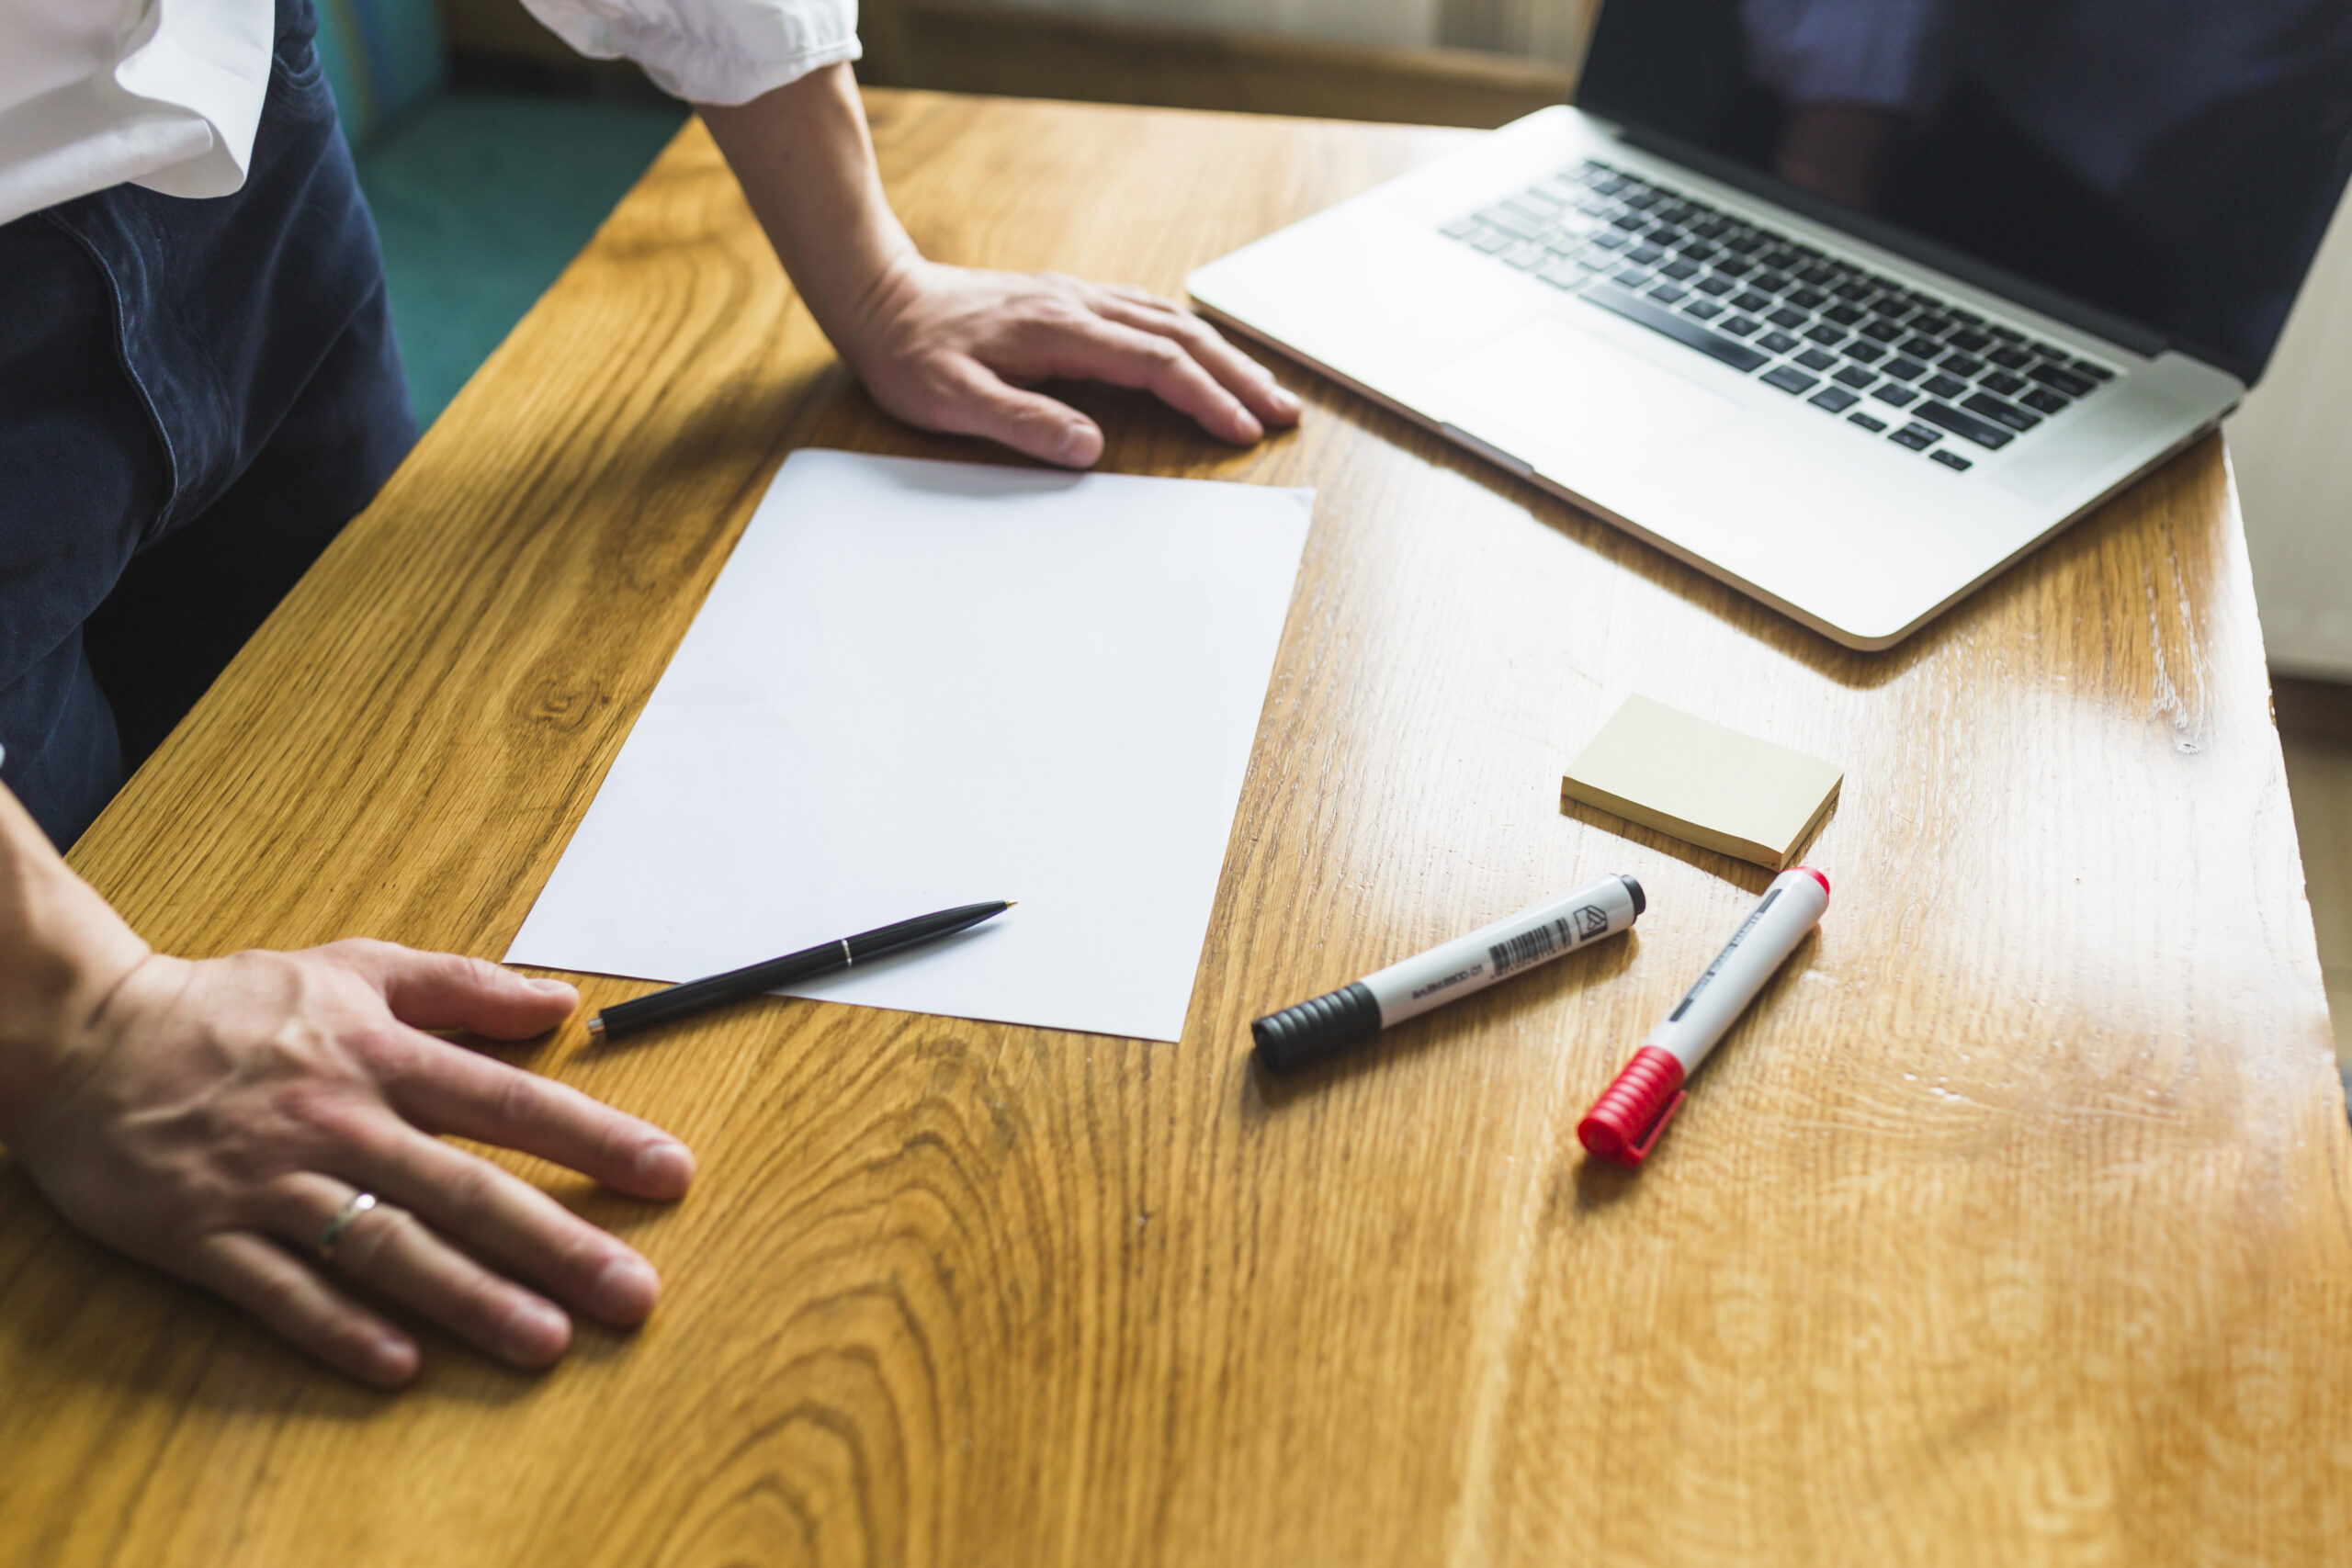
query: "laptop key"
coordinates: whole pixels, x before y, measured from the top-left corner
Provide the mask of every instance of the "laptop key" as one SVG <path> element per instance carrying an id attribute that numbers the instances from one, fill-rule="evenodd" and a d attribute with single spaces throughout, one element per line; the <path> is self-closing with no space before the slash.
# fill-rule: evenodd
<path id="1" fill-rule="evenodd" d="M 1931 459 L 1957 471 L 1965 471 L 1973 467 L 1973 461 L 1950 449 L 1939 447 L 1928 454 Z"/>
<path id="2" fill-rule="evenodd" d="M 1701 270 L 1700 266 L 1687 260 L 1676 260 L 1658 269 L 1663 276 L 1679 281 L 1687 280 L 1696 276 Z"/>
<path id="3" fill-rule="evenodd" d="M 1818 378 L 1809 375 L 1791 365 L 1784 365 L 1760 378 L 1763 383 L 1793 395 L 1803 394 L 1818 384 Z"/>
<path id="4" fill-rule="evenodd" d="M 1913 335 L 1899 346 L 1905 355 L 1919 359 L 1931 359 L 1941 352 L 1941 344 L 1934 338 L 1923 335 Z"/>
<path id="5" fill-rule="evenodd" d="M 1967 392 L 1970 387 L 1966 381 L 1946 375 L 1939 374 L 1921 383 L 1921 389 L 1931 397 L 1944 399 L 1956 398 Z"/>
<path id="6" fill-rule="evenodd" d="M 1829 297 L 1816 288 L 1808 287 L 1792 291 L 1786 296 L 1787 303 L 1795 308 L 1809 310 L 1815 310 L 1827 302 Z"/>
<path id="7" fill-rule="evenodd" d="M 1700 299 L 1683 306 L 1684 313 L 1702 321 L 1710 320 L 1722 313 L 1724 307 L 1712 300 Z"/>
<path id="8" fill-rule="evenodd" d="M 1839 303 L 1821 312 L 1825 320 L 1838 324 L 1850 327 L 1863 320 L 1863 311 L 1850 304 Z"/>
<path id="9" fill-rule="evenodd" d="M 1651 301 L 1603 283 L 1582 294 L 1581 299 L 1709 355 L 1745 373 L 1751 372 L 1769 362 L 1770 356 Z"/>
<path id="10" fill-rule="evenodd" d="M 1832 378 L 1848 387 L 1859 389 L 1868 387 L 1877 378 L 1874 371 L 1867 367 L 1849 365 L 1838 372 Z"/>
<path id="11" fill-rule="evenodd" d="M 1848 416 L 1848 422 L 1873 434 L 1883 432 L 1887 427 L 1887 423 L 1866 412 L 1855 412 Z"/>
<path id="12" fill-rule="evenodd" d="M 1648 291 L 1647 297 L 1664 304 L 1676 304 L 1687 298 L 1688 291 L 1678 285 L 1670 283 Z"/>
<path id="13" fill-rule="evenodd" d="M 1812 404 L 1834 414 L 1843 412 L 1859 400 L 1855 394 L 1841 388 L 1832 387 L 1825 389 L 1806 400 Z"/>
<path id="14" fill-rule="evenodd" d="M 1847 336 L 1844 330 L 1833 324 L 1815 325 L 1802 335 L 1815 343 L 1826 345 L 1838 344 Z"/>
<path id="15" fill-rule="evenodd" d="M 1768 269 L 1758 274 L 1754 280 L 1756 288 L 1776 295 L 1782 293 L 1790 288 L 1792 280 L 1784 273 L 1770 269 L 1770 265 L 1769 261 L 1764 264 Z"/>
<path id="16" fill-rule="evenodd" d="M 1951 335 L 1947 341 L 1947 345 L 1955 352 L 1970 355 L 1982 354 L 1991 344 L 1992 340 L 1980 332 L 1965 331 Z"/>
<path id="17" fill-rule="evenodd" d="M 1747 288 L 1731 301 L 1735 308 L 1746 312 L 1760 312 L 1773 302 L 1770 296 Z"/>
<path id="18" fill-rule="evenodd" d="M 1897 324 L 1882 317 L 1875 317 L 1860 328 L 1861 334 L 1883 344 L 1890 343 L 1904 335 L 1902 328 Z"/>
<path id="19" fill-rule="evenodd" d="M 2114 378 L 2115 372 L 2105 367 L 2086 359 L 2078 359 L 2074 362 L 2074 368 L 2080 373 L 2100 383 L 2105 383 Z"/>
<path id="20" fill-rule="evenodd" d="M 1926 373 L 1926 367 L 1907 357 L 1896 357 L 1881 367 L 1883 374 L 1894 378 L 1905 381 L 1914 381 Z"/>
<path id="21" fill-rule="evenodd" d="M 2070 397 L 2080 398 L 2097 389 L 2097 383 L 2068 369 L 2048 363 L 2039 363 L 2027 372 L 2030 378 Z"/>
<path id="22" fill-rule="evenodd" d="M 1636 266 L 1628 266 L 1614 275 L 1616 281 L 1627 289 L 1639 292 L 1656 281 L 1655 275 Z"/>
<path id="23" fill-rule="evenodd" d="M 1880 385 L 1869 394 L 1875 400 L 1897 408 L 1906 407 L 1919 396 L 1913 389 L 1891 382 Z"/>
<path id="24" fill-rule="evenodd" d="M 1964 400 L 1961 407 L 2014 431 L 2021 433 L 2033 429 L 2041 422 L 2039 416 L 1986 393 L 1979 392 Z"/>
<path id="25" fill-rule="evenodd" d="M 1815 347 L 1797 355 L 1794 362 L 1807 369 L 1815 371 L 1826 371 L 1838 363 L 1837 356 Z"/>
<path id="26" fill-rule="evenodd" d="M 1889 439 L 1913 451 L 1921 451 L 1933 445 L 1940 438 L 1940 433 L 1933 428 L 1915 422 L 1894 433 Z"/>
<path id="27" fill-rule="evenodd" d="M 1482 210 L 1477 216 L 1490 227 L 1503 231 L 1521 240 L 1539 238 L 1548 226 L 1547 220 L 1527 215 L 1509 207 L 1499 205 Z"/>
<path id="28" fill-rule="evenodd" d="M 1510 248 L 1520 242 L 1513 234 L 1498 230 L 1487 229 L 1471 243 L 1475 249 L 1488 254 L 1494 254 Z"/>
<path id="29" fill-rule="evenodd" d="M 1952 376 L 1966 379 L 1973 378 L 1985 368 L 1984 362 L 1968 355 L 1953 354 L 1941 360 L 1938 367 Z"/>
<path id="30" fill-rule="evenodd" d="M 1758 340 L 1758 346 L 1772 354 L 1781 354 L 1797 346 L 1800 340 L 1781 332 L 1775 331 Z"/>
<path id="31" fill-rule="evenodd" d="M 2042 388 L 2035 388 L 2026 393 L 2020 400 L 2028 407 L 2047 414 L 2055 415 L 2072 406 L 2070 400 Z"/>
<path id="32" fill-rule="evenodd" d="M 1694 287 L 1700 293 L 1718 298 L 1730 292 L 1735 286 L 1728 280 L 1717 276 L 1711 276 L 1700 280 Z"/>
<path id="33" fill-rule="evenodd" d="M 1847 344 L 1842 351 L 1849 358 L 1865 365 L 1874 364 L 1886 355 L 1888 350 L 1882 344 L 1865 340 L 1859 339 Z"/>
<path id="34" fill-rule="evenodd" d="M 1572 261 L 1559 260 L 1537 271 L 1534 276 L 1543 281 L 1561 289 L 1573 289 L 1582 287 L 1587 276 L 1581 266 Z"/>
<path id="35" fill-rule="evenodd" d="M 1758 331 L 1763 323 L 1743 315 L 1736 315 L 1722 324 L 1723 331 L 1739 337 L 1746 337 Z"/>
<path id="36" fill-rule="evenodd" d="M 1939 400 L 1931 400 L 1921 403 L 1911 412 L 1919 419 L 1927 421 L 1988 449 L 1997 450 L 2015 439 L 2015 434 L 2009 430 L 1953 408 Z"/>
<path id="37" fill-rule="evenodd" d="M 2001 371 L 1984 377 L 1979 385 L 1986 390 L 2004 397 L 2013 397 L 2020 390 L 2026 389 L 2030 384 L 2020 378 Z"/>
<path id="38" fill-rule="evenodd" d="M 1992 363 L 2007 370 L 2022 370 L 2032 363 L 2030 355 L 2014 346 L 2004 345 L 1995 348 L 1987 356 Z"/>
<path id="39" fill-rule="evenodd" d="M 1646 266 L 1657 262 L 1666 254 L 1656 246 L 1645 242 L 1626 252 L 1627 260 L 1636 265 Z"/>
<path id="40" fill-rule="evenodd" d="M 1804 325 L 1811 319 L 1804 311 L 1787 307 L 1783 307 L 1769 314 L 1766 319 L 1773 325 L 1786 329 L 1792 329 Z"/>
<path id="41" fill-rule="evenodd" d="M 1443 227 L 1440 231 L 1445 237 L 1457 240 L 1466 239 L 1478 232 L 1482 225 L 1476 215 L 1461 219 Z"/>
<path id="42" fill-rule="evenodd" d="M 1523 243 L 1499 256 L 1506 264 L 1521 270 L 1531 270 L 1550 261 L 1553 254 L 1545 245 L 1536 243 Z"/>

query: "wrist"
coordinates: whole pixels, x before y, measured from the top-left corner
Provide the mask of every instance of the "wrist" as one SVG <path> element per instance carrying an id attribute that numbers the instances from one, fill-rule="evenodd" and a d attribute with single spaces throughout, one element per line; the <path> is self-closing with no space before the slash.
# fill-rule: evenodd
<path id="1" fill-rule="evenodd" d="M 39 853 L 25 853 L 17 842 L 0 847 L 0 1144 L 17 1146 L 43 1105 L 74 1073 L 75 1061 L 94 1048 L 91 1025 L 124 978 L 150 956 L 151 949 L 42 842 Z"/>
<path id="2" fill-rule="evenodd" d="M 893 323 L 904 319 L 910 307 L 926 287 L 933 265 L 908 243 L 901 251 L 877 259 L 869 276 L 855 293 L 829 310 L 820 311 L 812 300 L 810 311 L 852 372 L 870 384 L 876 362 L 890 355 Z"/>

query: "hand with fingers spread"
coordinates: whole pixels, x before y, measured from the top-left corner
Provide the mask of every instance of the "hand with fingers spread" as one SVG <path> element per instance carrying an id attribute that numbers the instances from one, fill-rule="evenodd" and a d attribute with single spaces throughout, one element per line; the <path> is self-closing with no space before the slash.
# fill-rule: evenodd
<path id="1" fill-rule="evenodd" d="M 539 1034 L 568 1017 L 578 998 L 570 985 L 525 978 L 486 962 L 361 941 L 191 963 L 153 953 L 62 863 L 11 796 L 0 791 L 0 1141 L 71 1222 L 116 1249 L 220 1292 L 331 1365 L 372 1383 L 398 1385 L 417 1370 L 414 1339 L 345 1288 L 354 1284 L 524 1368 L 548 1365 L 569 1344 L 569 1308 L 620 1326 L 643 1320 L 659 1292 L 655 1272 L 638 1253 L 499 1167 L 435 1136 L 449 1134 L 541 1156 L 642 1199 L 676 1199 L 694 1175 L 688 1151 L 653 1126 L 424 1031 L 460 1028 L 504 1040 Z"/>
<path id="2" fill-rule="evenodd" d="M 1079 468 L 1092 466 L 1104 448 L 1101 429 L 1075 409 L 1028 389 L 1048 378 L 1089 379 L 1148 390 L 1219 438 L 1243 446 L 1261 439 L 1268 426 L 1295 423 L 1300 405 L 1263 367 L 1238 351 L 1198 318 L 1139 288 L 1087 283 L 1053 274 L 1025 275 L 944 266 L 910 257 L 867 295 L 858 317 L 842 330 L 842 351 L 882 408 L 919 426 L 990 438 L 1041 460 Z"/>
<path id="3" fill-rule="evenodd" d="M 1050 378 L 1091 379 L 1150 391 L 1218 438 L 1245 446 L 1300 418 L 1300 403 L 1266 370 L 1181 307 L 1135 288 L 1087 283 L 1052 274 L 1019 274 L 950 266 L 924 260 L 892 213 L 882 187 L 854 80 L 847 64 L 824 68 L 742 105 L 698 107 L 797 288 L 828 336 L 886 411 L 920 426 L 994 439 L 1038 459 L 1082 468 L 1100 459 L 1102 432 L 1077 410 L 1031 389 Z"/>

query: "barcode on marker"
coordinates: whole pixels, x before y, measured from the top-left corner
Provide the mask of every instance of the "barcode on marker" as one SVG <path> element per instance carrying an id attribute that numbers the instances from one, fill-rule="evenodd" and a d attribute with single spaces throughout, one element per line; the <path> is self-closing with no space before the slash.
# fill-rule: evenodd
<path id="1" fill-rule="evenodd" d="M 1489 948 L 1489 959 L 1493 974 L 1498 979 L 1520 967 L 1548 959 L 1561 952 L 1563 942 L 1573 941 L 1569 920 L 1564 918 Z"/>

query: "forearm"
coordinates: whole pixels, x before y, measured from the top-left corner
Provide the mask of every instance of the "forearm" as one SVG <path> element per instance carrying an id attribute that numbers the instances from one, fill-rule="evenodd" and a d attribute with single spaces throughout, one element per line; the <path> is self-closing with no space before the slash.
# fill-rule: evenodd
<path id="1" fill-rule="evenodd" d="M 29 816 L 5 787 L 0 787 L 0 1143 L 10 1142 L 24 1113 L 66 1069 L 69 1043 L 125 975 L 148 956 L 149 948 L 89 886 L 70 870 Z"/>
<path id="2" fill-rule="evenodd" d="M 820 327 L 854 365 L 860 323 L 882 308 L 894 287 L 922 258 L 888 204 L 854 75 L 846 63 L 826 67 L 739 107 L 697 107 L 789 276 Z"/>

